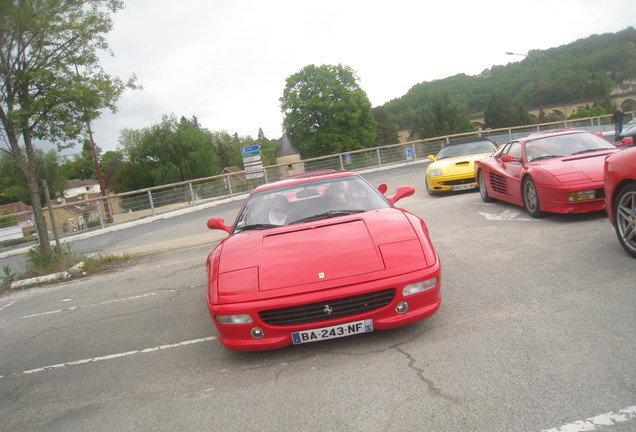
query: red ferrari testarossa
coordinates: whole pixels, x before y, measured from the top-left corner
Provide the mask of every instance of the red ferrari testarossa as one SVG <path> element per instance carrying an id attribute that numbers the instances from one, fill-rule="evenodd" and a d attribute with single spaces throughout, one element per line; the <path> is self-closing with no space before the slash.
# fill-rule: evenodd
<path id="1" fill-rule="evenodd" d="M 596 134 L 591 132 L 571 129 L 533 134 L 507 143 L 490 157 L 475 162 L 475 173 L 481 197 L 486 203 L 496 199 L 524 207 L 532 217 L 542 217 L 546 212 L 563 213 L 576 213 L 603 210 L 605 206 L 603 184 L 603 168 L 605 156 L 619 150 Z"/>

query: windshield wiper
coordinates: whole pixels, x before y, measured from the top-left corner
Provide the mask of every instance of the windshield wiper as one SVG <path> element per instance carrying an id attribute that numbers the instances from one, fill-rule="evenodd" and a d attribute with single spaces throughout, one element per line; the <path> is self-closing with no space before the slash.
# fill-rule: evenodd
<path id="1" fill-rule="evenodd" d="M 359 213 L 366 211 L 364 210 L 332 210 L 319 214 L 310 216 L 291 222 L 290 225 L 318 220 L 347 215 Z"/>
<path id="2" fill-rule="evenodd" d="M 532 159 L 530 162 L 533 162 L 539 160 L 551 158 L 564 157 L 561 155 L 543 155 L 545 156 L 540 156 Z"/>
<path id="3" fill-rule="evenodd" d="M 248 225 L 242 226 L 237 228 L 237 232 L 251 230 L 261 230 L 279 227 L 281 225 L 267 224 L 250 224 L 252 225 Z"/>
<path id="4" fill-rule="evenodd" d="M 572 155 L 582 154 L 584 153 L 600 151 L 606 150 L 610 150 L 610 148 L 593 148 L 589 149 L 583 150 L 573 153 Z"/>

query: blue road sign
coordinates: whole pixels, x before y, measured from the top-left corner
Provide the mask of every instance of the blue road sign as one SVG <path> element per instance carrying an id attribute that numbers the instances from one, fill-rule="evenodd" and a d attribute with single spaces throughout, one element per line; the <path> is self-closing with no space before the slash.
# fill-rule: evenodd
<path id="1" fill-rule="evenodd" d="M 241 147 L 241 152 L 243 153 L 256 151 L 261 149 L 261 146 L 259 145 L 250 145 L 252 146 L 247 146 Z"/>

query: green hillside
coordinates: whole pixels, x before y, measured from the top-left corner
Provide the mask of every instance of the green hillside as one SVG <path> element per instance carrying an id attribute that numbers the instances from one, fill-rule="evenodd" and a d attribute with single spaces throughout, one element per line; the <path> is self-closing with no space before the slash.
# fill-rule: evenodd
<path id="1" fill-rule="evenodd" d="M 545 50 L 532 50 L 525 59 L 503 66 L 494 66 L 475 76 L 461 74 L 438 80 L 416 84 L 403 96 L 388 102 L 381 107 L 389 114 L 400 129 L 417 128 L 418 113 L 442 96 L 458 107 L 466 117 L 482 116 L 493 99 L 509 101 L 511 107 L 522 107 L 527 110 L 538 106 L 536 81 L 539 82 L 542 105 L 559 104 L 581 100 L 592 100 L 600 104 L 607 103 L 610 92 L 625 80 L 636 78 L 636 31 L 632 26 L 619 32 L 591 36 L 569 44 Z"/>

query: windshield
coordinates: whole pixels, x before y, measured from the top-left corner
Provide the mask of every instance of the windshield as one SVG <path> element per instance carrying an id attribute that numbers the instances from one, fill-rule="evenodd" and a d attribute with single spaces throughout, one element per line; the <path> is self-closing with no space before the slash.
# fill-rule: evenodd
<path id="1" fill-rule="evenodd" d="M 234 232 L 272 228 L 285 225 L 295 224 L 390 207 L 388 203 L 378 190 L 358 176 L 348 176 L 334 179 L 308 182 L 253 193 L 249 198 L 237 218 Z"/>
<path id="2" fill-rule="evenodd" d="M 494 145 L 489 141 L 480 141 L 476 142 L 472 142 L 460 144 L 453 144 L 442 148 L 438 155 L 437 159 L 441 159 L 453 157 L 458 157 L 475 154 L 490 153 L 494 152 L 496 149 Z"/>
<path id="3" fill-rule="evenodd" d="M 525 142 L 525 155 L 528 162 L 537 160 L 568 156 L 606 150 L 615 148 L 614 146 L 598 136 L 591 133 L 573 133 L 541 138 Z"/>

